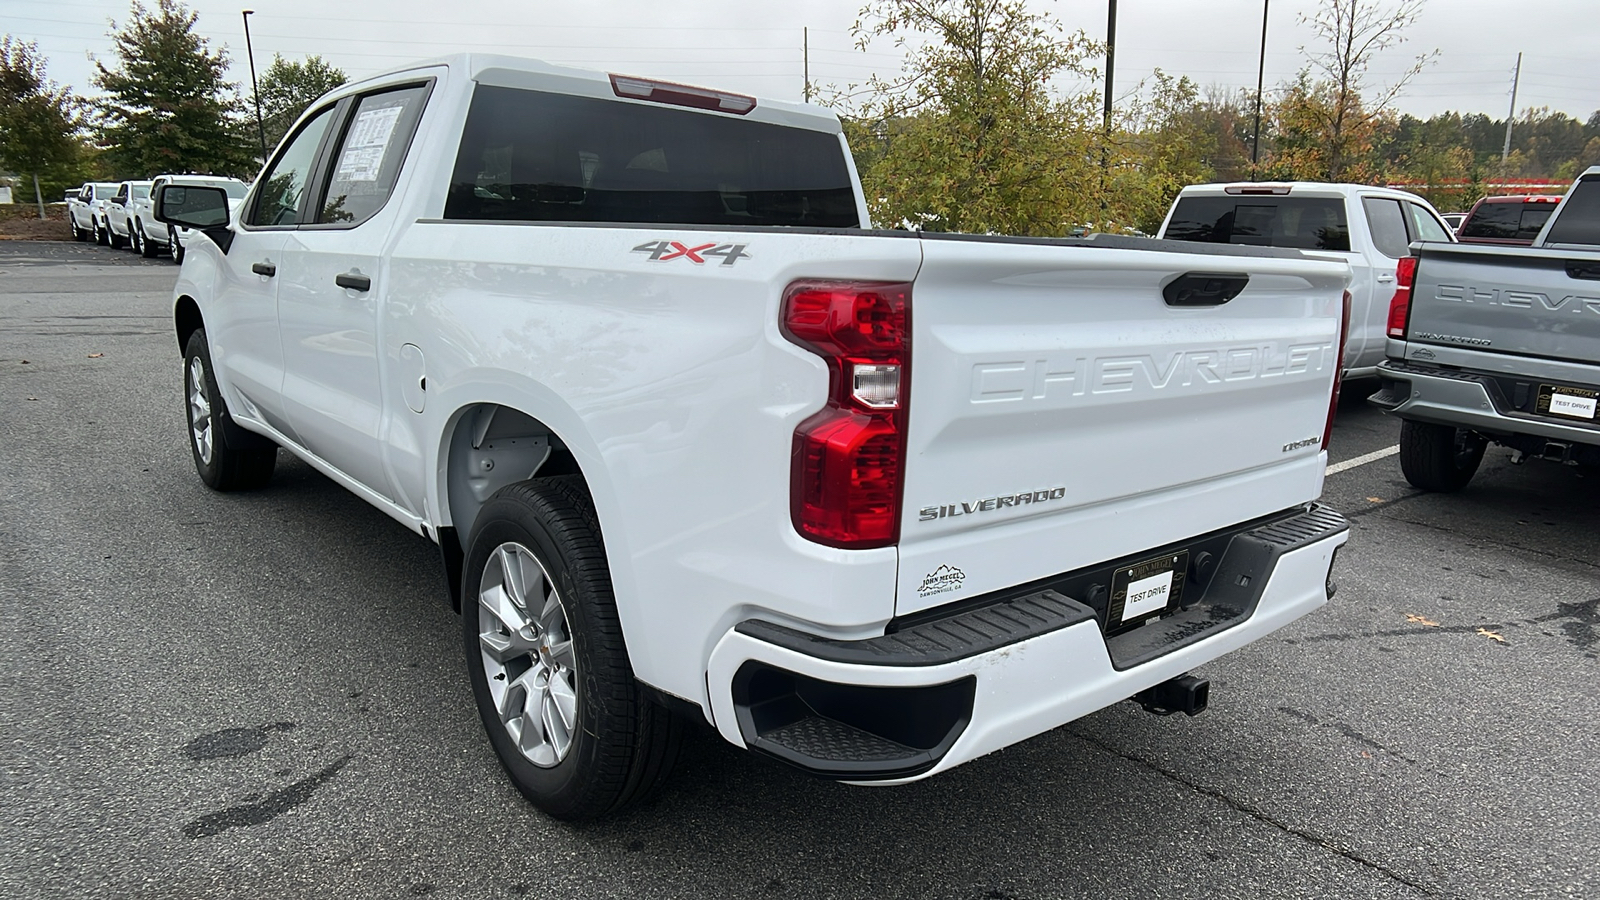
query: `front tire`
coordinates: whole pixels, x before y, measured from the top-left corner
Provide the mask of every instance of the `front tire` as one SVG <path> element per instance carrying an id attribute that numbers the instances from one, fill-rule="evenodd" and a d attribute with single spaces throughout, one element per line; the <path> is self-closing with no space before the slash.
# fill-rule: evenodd
<path id="1" fill-rule="evenodd" d="M 1400 458 L 1403 474 L 1412 485 L 1422 490 L 1438 492 L 1453 492 L 1465 488 L 1479 467 L 1488 442 L 1476 433 L 1446 425 L 1403 420 L 1400 439 Z"/>
<path id="2" fill-rule="evenodd" d="M 277 448 L 264 438 L 245 432 L 231 421 L 216 381 L 204 330 L 199 328 L 191 336 L 186 346 L 184 365 L 186 407 L 190 438 L 189 442 L 197 472 L 207 486 L 220 492 L 244 491 L 261 487 L 269 481 L 275 467 Z"/>
<path id="3" fill-rule="evenodd" d="M 643 799 L 663 782 L 677 756 L 682 723 L 642 694 L 633 673 L 621 629 L 596 515 L 585 485 L 578 476 L 555 476 L 517 483 L 501 489 L 482 508 L 473 527 L 464 568 L 462 621 L 465 658 L 476 704 L 492 746 L 515 786 L 536 806 L 554 818 L 577 821 L 597 818 Z"/>

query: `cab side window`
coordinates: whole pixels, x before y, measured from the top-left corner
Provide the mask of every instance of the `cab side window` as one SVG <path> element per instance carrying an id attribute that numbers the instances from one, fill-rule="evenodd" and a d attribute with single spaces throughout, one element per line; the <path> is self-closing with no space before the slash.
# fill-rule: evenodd
<path id="1" fill-rule="evenodd" d="M 1393 259 L 1408 257 L 1410 240 L 1399 200 L 1367 197 L 1363 199 L 1363 205 L 1375 247 L 1386 256 Z"/>
<path id="2" fill-rule="evenodd" d="M 1447 229 L 1427 209 L 1417 204 L 1407 201 L 1405 205 L 1410 217 L 1412 231 L 1416 240 L 1429 241 L 1448 242 L 1450 238 Z"/>
<path id="3" fill-rule="evenodd" d="M 367 95 L 360 99 L 339 143 L 325 197 L 315 219 L 316 223 L 355 226 L 371 218 L 387 201 L 393 190 L 422 111 L 427 87 L 419 85 Z"/>
<path id="4" fill-rule="evenodd" d="M 302 205 L 318 150 L 331 121 L 334 107 L 330 106 L 320 112 L 304 126 L 278 157 L 270 169 L 261 176 L 261 185 L 246 224 L 254 226 L 291 226 L 299 223 Z"/>

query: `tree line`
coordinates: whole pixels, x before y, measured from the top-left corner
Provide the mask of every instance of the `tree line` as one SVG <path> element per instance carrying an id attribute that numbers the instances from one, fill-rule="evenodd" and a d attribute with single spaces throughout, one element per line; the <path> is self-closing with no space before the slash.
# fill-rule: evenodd
<path id="1" fill-rule="evenodd" d="M 1090 230 L 1154 232 L 1181 187 L 1206 181 L 1307 180 L 1406 184 L 1441 208 L 1460 209 L 1512 179 L 1567 180 L 1600 160 L 1600 110 L 1583 122 L 1547 109 L 1527 110 L 1512 123 L 1511 151 L 1504 154 L 1506 123 L 1483 114 L 1442 113 L 1425 120 L 1395 113 L 1394 104 L 1410 79 L 1438 56 L 1423 52 L 1400 77 L 1380 84 L 1369 75 L 1372 61 L 1402 44 L 1426 0 L 1324 0 L 1303 21 L 1315 38 L 1296 77 L 1262 95 L 1258 130 L 1254 91 L 1203 88 L 1188 77 L 1156 71 L 1106 119 L 1098 93 L 1066 93 L 1053 87 L 1065 79 L 1097 79 L 1093 64 L 1107 49 L 1080 31 L 1073 34 L 1025 0 L 869 0 L 854 28 L 860 49 L 880 40 L 907 48 L 901 72 L 853 85 L 824 87 L 813 92 L 841 115 L 875 220 L 884 227 L 1059 236 Z M 159 0 L 152 10 L 135 1 L 126 22 L 112 33 L 112 63 L 99 63 L 92 79 L 103 95 L 90 102 L 49 81 L 36 46 L 5 36 L 0 49 L 0 168 L 34 178 L 42 197 L 83 182 L 184 170 L 252 177 L 259 165 L 258 126 L 237 85 L 226 80 L 228 57 L 192 31 L 198 16 L 177 0 Z M 272 147 L 311 101 L 345 81 L 345 74 L 315 55 L 298 62 L 276 56 L 259 83 L 265 140 Z"/>
<path id="2" fill-rule="evenodd" d="M 345 74 L 315 55 L 298 62 L 276 55 L 259 80 L 260 124 L 237 83 L 227 81 L 228 55 L 193 31 L 198 15 L 178 0 L 158 0 L 152 9 L 135 0 L 124 23 L 112 26 L 110 62 L 97 62 L 91 81 L 103 93 L 91 101 L 48 79 L 46 62 L 35 43 L 21 41 L 8 34 L 0 39 L 0 168 L 26 178 L 43 215 L 42 202 L 86 181 L 145 178 L 162 173 L 201 173 L 253 178 L 258 168 L 261 141 L 274 145 L 311 101 L 346 81 Z"/>

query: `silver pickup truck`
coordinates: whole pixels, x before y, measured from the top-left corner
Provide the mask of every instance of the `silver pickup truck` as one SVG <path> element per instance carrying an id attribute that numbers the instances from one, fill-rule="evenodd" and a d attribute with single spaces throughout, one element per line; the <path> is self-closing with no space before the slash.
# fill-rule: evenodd
<path id="1" fill-rule="evenodd" d="M 1407 480 L 1423 490 L 1455 491 L 1469 483 L 1490 441 L 1513 449 L 1515 462 L 1533 456 L 1575 465 L 1600 465 L 1600 179 L 1600 165 L 1584 171 L 1530 247 L 1432 243 L 1414 244 L 1412 257 L 1402 261 L 1388 325 L 1387 358 L 1379 367 L 1381 388 L 1369 401 L 1403 419 L 1400 461 Z"/>

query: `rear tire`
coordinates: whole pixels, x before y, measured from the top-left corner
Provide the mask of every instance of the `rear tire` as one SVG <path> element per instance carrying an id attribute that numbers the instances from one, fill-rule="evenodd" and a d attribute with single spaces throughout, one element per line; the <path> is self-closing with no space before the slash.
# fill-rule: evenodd
<path id="1" fill-rule="evenodd" d="M 76 242 L 83 242 L 87 239 L 85 231 L 78 226 L 75 219 L 69 212 L 69 222 L 72 239 Z"/>
<path id="2" fill-rule="evenodd" d="M 126 239 L 116 233 L 107 220 L 106 225 L 106 230 L 108 245 L 115 249 L 120 249 L 124 247 Z"/>
<path id="3" fill-rule="evenodd" d="M 104 246 L 110 246 L 108 234 L 108 228 L 102 220 L 96 220 L 94 224 L 94 239 L 96 244 Z"/>
<path id="4" fill-rule="evenodd" d="M 1412 485 L 1422 490 L 1438 492 L 1453 492 L 1462 489 L 1470 482 L 1479 466 L 1487 446 L 1487 441 L 1476 433 L 1446 425 L 1403 420 L 1400 439 L 1400 458 L 1403 474 Z"/>
<path id="5" fill-rule="evenodd" d="M 556 819 L 592 820 L 641 800 L 664 782 L 680 749 L 682 722 L 646 697 L 634 677 L 620 625 L 598 523 L 589 494 L 579 476 L 554 476 L 512 484 L 500 490 L 483 506 L 474 525 L 463 572 L 462 630 L 468 674 L 483 726 L 508 776 L 531 803 Z"/>
<path id="6" fill-rule="evenodd" d="M 185 257 L 185 250 L 184 245 L 180 243 L 175 234 L 171 239 L 171 250 L 172 256 L 175 262 L 181 265 Z"/>
<path id="7" fill-rule="evenodd" d="M 186 408 L 191 450 L 197 472 L 207 486 L 220 492 L 244 491 L 261 487 L 269 481 L 275 467 L 277 447 L 265 438 L 244 431 L 232 422 L 216 382 L 204 329 L 197 329 L 187 343 L 184 362 Z"/>
<path id="8" fill-rule="evenodd" d="M 131 227 L 132 232 L 136 235 L 136 246 L 142 258 L 155 258 L 158 254 L 158 248 L 152 244 L 143 229 L 142 224 L 136 221 Z"/>

